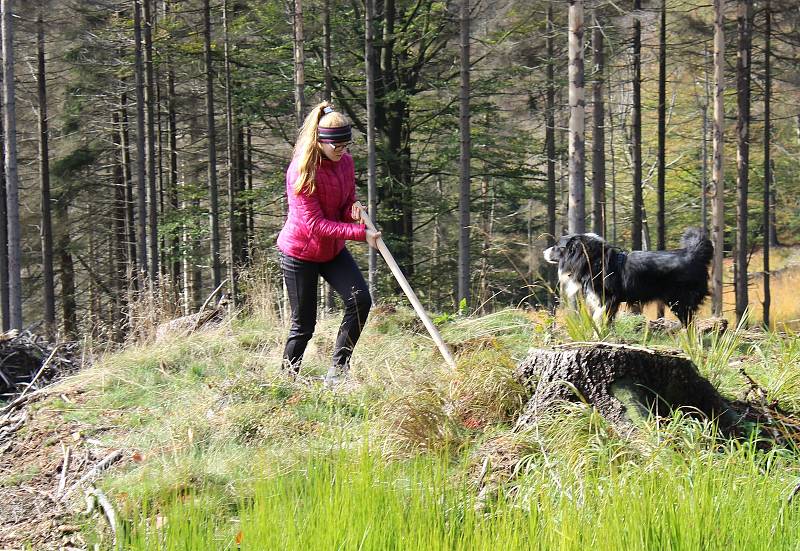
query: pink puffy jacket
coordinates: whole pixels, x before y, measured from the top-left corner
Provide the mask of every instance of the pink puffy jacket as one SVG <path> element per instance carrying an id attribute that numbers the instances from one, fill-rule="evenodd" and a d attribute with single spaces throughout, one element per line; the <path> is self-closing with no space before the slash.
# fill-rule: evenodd
<path id="1" fill-rule="evenodd" d="M 353 223 L 350 215 L 352 206 L 355 201 L 355 184 L 354 163 L 350 154 L 346 152 L 337 163 L 324 157 L 316 172 L 316 189 L 312 195 L 298 194 L 294 191 L 294 185 L 299 173 L 296 158 L 291 162 L 286 175 L 286 186 L 289 208 L 286 221 L 277 239 L 277 245 L 284 254 L 303 260 L 315 262 L 326 262 L 331 260 L 343 250 L 346 240 L 366 241 L 366 230 L 364 225 Z"/>

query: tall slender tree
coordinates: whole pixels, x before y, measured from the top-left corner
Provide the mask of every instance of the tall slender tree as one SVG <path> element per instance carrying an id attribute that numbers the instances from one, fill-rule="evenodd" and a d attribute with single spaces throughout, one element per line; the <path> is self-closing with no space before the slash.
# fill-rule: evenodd
<path id="1" fill-rule="evenodd" d="M 137 193 L 138 220 L 137 229 L 137 247 L 139 275 L 142 280 L 149 274 L 148 252 L 147 245 L 147 197 L 145 132 L 145 85 L 142 36 L 142 15 L 141 0 L 134 0 L 134 43 L 135 54 L 134 65 L 136 100 L 136 131 Z"/>
<path id="2" fill-rule="evenodd" d="M 634 0 L 632 53 L 633 57 L 633 99 L 631 128 L 632 133 L 631 154 L 633 167 L 633 186 L 632 215 L 632 249 L 641 251 L 643 243 L 643 191 L 642 168 L 642 117 L 641 94 L 641 0 Z"/>
<path id="3" fill-rule="evenodd" d="M 725 223 L 724 218 L 724 116 L 724 92 L 725 88 L 724 73 L 725 40 L 724 29 L 724 14 L 725 0 L 714 0 L 714 12 L 715 16 L 714 31 L 714 79 L 713 146 L 712 183 L 713 190 L 712 213 L 712 228 L 714 248 L 712 287 L 712 311 L 715 316 L 721 316 L 722 312 L 723 282 L 723 260 Z"/>
<path id="4" fill-rule="evenodd" d="M 762 235 L 763 272 L 763 323 L 768 329 L 770 325 L 771 291 L 770 286 L 770 200 L 772 169 L 771 164 L 771 143 L 772 139 L 771 112 L 772 81 L 771 66 L 771 45 L 772 17 L 771 0 L 766 0 L 764 7 L 765 16 L 764 33 L 764 164 Z"/>
<path id="5" fill-rule="evenodd" d="M 149 237 L 149 258 L 148 273 L 151 284 L 157 284 L 159 277 L 159 248 L 158 225 L 159 197 L 157 186 L 156 155 L 156 144 L 157 140 L 154 109 L 156 102 L 155 79 L 154 75 L 152 33 L 154 10 L 150 9 L 152 0 L 141 0 L 143 9 L 144 66 L 145 70 L 145 88 L 144 92 L 146 136 L 146 165 L 148 205 L 147 210 Z"/>
<path id="6" fill-rule="evenodd" d="M 568 227 L 570 233 L 585 233 L 585 96 L 584 85 L 585 81 L 584 66 L 584 9 L 583 0 L 569 0 L 568 18 L 569 22 L 569 67 L 568 71 L 569 103 L 570 114 L 569 119 L 569 194 Z"/>
<path id="7" fill-rule="evenodd" d="M 323 0 L 323 18 L 322 22 L 323 28 L 323 61 L 324 83 L 323 96 L 326 101 L 332 101 L 332 59 L 331 36 L 331 0 Z M 367 9 L 365 0 L 365 19 Z"/>
<path id="8" fill-rule="evenodd" d="M 53 265 L 53 241 L 51 215 L 50 175 L 49 160 L 49 137 L 47 113 L 47 99 L 44 16 L 45 2 L 40 0 L 37 18 L 37 83 L 39 110 L 38 115 L 39 137 L 39 163 L 41 198 L 41 228 L 40 232 L 41 242 L 44 309 L 44 326 L 46 334 L 52 337 L 56 329 L 55 308 L 55 289 Z"/>
<path id="9" fill-rule="evenodd" d="M 460 306 L 463 302 L 469 306 L 470 300 L 470 195 L 471 190 L 470 161 L 471 144 L 470 129 L 470 9 L 469 0 L 462 0 L 460 11 L 460 77 L 459 128 L 460 156 L 459 225 L 458 284 L 458 301 Z"/>
<path id="10" fill-rule="evenodd" d="M 209 201 L 209 213 L 211 232 L 211 255 L 213 284 L 214 288 L 218 287 L 222 281 L 221 270 L 220 237 L 219 220 L 219 196 L 217 174 L 216 132 L 215 121 L 214 92 L 214 73 L 211 42 L 211 34 L 212 30 L 211 19 L 210 0 L 203 0 L 204 37 L 204 48 L 206 87 L 206 108 L 208 153 L 207 162 Z"/>
<path id="11" fill-rule="evenodd" d="M 735 269 L 736 320 L 741 320 L 748 306 L 748 209 L 747 205 L 749 182 L 750 96 L 751 75 L 752 11 L 752 0 L 739 0 L 737 10 L 738 47 L 737 56 L 737 227 Z"/>
<path id="12" fill-rule="evenodd" d="M 547 245 L 552 246 L 556 239 L 556 157 L 555 134 L 555 70 L 554 45 L 555 33 L 553 19 L 553 1 L 549 0 L 547 5 L 546 12 L 546 29 L 545 46 L 547 59 L 546 60 L 545 120 L 545 145 L 547 160 L 546 170 L 547 184 Z M 556 272 L 549 263 L 546 267 L 549 285 L 555 286 L 556 282 L 555 276 Z"/>
<path id="13" fill-rule="evenodd" d="M 593 74 L 592 98 L 593 106 L 592 180 L 593 200 L 593 232 L 601 236 L 605 236 L 605 180 L 606 176 L 605 167 L 605 117 L 604 86 L 605 59 L 603 31 L 595 13 L 593 20 L 592 39 L 592 47 L 594 67 Z"/>
<path id="14" fill-rule="evenodd" d="M 302 0 L 294 0 L 293 18 L 294 40 L 294 74 L 295 96 L 295 115 L 298 129 L 302 124 L 306 110 L 305 87 L 305 58 L 304 43 L 305 39 L 304 32 L 303 9 Z"/>
<path id="15" fill-rule="evenodd" d="M 657 246 L 657 250 L 666 250 L 665 202 L 666 135 L 666 55 L 667 51 L 666 34 L 667 0 L 662 0 L 660 10 L 659 39 L 658 103 L 658 150 L 657 173 Z M 665 309 L 664 303 L 659 303 L 657 307 L 657 317 L 664 317 Z"/>
<path id="16" fill-rule="evenodd" d="M 238 232 L 238 223 L 236 211 L 236 177 L 234 165 L 235 150 L 234 141 L 234 119 L 232 95 L 232 87 L 229 36 L 229 15 L 228 0 L 222 0 L 223 39 L 226 119 L 227 167 L 228 213 L 228 276 L 230 284 L 232 302 L 235 307 L 238 301 L 238 285 L 237 252 L 240 248 Z"/>
<path id="17" fill-rule="evenodd" d="M 375 0 L 365 0 L 365 56 L 367 97 L 366 101 L 367 119 L 367 179 L 368 209 L 369 215 L 373 220 L 377 220 L 377 175 L 376 152 L 376 96 L 375 79 L 376 73 L 375 26 L 374 18 L 375 10 Z M 377 279 L 377 257 L 375 249 L 369 248 L 368 273 L 370 295 L 375 299 Z"/>
<path id="18" fill-rule="evenodd" d="M 174 212 L 179 211 L 179 195 L 178 190 L 179 184 L 178 161 L 177 123 L 176 102 L 175 71 L 171 50 L 167 49 L 165 53 L 167 80 L 167 99 L 166 103 L 167 115 L 167 129 L 169 152 L 168 192 L 170 208 Z M 170 278 L 174 289 L 179 289 L 181 280 L 180 244 L 179 237 L 176 233 L 171 239 L 170 248 Z M 163 6 L 164 18 L 170 17 L 171 1 L 164 0 Z"/>
<path id="19" fill-rule="evenodd" d="M 5 163 L 5 148 L 3 144 L 0 148 L 0 310 L 2 314 L 2 328 L 4 332 L 10 328 L 9 272 L 8 267 L 8 226 Z M 5 143 L 4 117 L 0 115 L 0 145 Z M 0 69 L 0 89 L 4 89 L 4 82 L 3 71 Z M 4 103 L 3 94 L 0 92 L 0 103 Z M 0 25 L 0 42 L 2 42 L 2 25 Z"/>
<path id="20" fill-rule="evenodd" d="M 10 319 L 9 326 L 13 329 L 22 329 L 23 319 L 22 315 L 21 248 L 21 232 L 19 212 L 19 189 L 17 159 L 17 138 L 14 65 L 13 0 L 2 0 L 0 7 L 2 19 L 2 31 L 3 81 L 4 103 L 3 107 L 5 136 L 5 160 L 8 243 L 8 259 Z"/>

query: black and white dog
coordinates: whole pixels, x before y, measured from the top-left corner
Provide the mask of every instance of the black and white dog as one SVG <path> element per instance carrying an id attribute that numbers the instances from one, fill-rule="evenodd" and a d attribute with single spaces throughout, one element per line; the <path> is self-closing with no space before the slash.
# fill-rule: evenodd
<path id="1" fill-rule="evenodd" d="M 567 296 L 573 299 L 578 292 L 582 292 L 587 305 L 596 321 L 600 321 L 605 314 L 611 322 L 621 303 L 645 303 L 660 300 L 669 307 L 684 326 L 688 324 L 700 305 L 708 294 L 708 268 L 713 255 L 713 245 L 700 228 L 688 228 L 682 238 L 682 249 L 667 251 L 634 251 L 627 253 L 606 243 L 601 237 L 591 233 L 567 235 L 563 237 L 553 246 L 544 251 L 545 260 L 558 266 L 559 281 L 564 285 Z"/>

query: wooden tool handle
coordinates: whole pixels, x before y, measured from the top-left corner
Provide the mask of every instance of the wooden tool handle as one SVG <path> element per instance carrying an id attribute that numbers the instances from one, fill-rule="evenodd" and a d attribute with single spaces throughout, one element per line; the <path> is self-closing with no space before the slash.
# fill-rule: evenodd
<path id="1" fill-rule="evenodd" d="M 379 251 L 406 295 L 411 303 L 418 316 L 421 320 L 436 344 L 440 352 L 445 360 L 451 368 L 455 369 L 456 365 L 451 353 L 438 331 L 436 327 L 428 317 L 423 307 L 397 263 L 381 237 L 379 237 L 376 244 Z M 368 214 L 366 210 L 360 202 L 355 203 L 359 211 L 361 220 L 370 230 L 378 231 Z"/>

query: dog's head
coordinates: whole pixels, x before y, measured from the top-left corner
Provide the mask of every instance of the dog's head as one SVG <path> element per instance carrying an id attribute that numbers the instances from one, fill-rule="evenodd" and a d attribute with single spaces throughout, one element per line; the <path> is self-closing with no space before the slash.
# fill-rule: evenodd
<path id="1" fill-rule="evenodd" d="M 592 233 L 572 234 L 561 237 L 555 245 L 544 250 L 543 255 L 546 261 L 553 264 L 558 264 L 561 271 L 568 272 L 578 271 L 577 267 L 593 263 L 594 259 L 602 258 L 607 245 L 601 237 Z"/>

